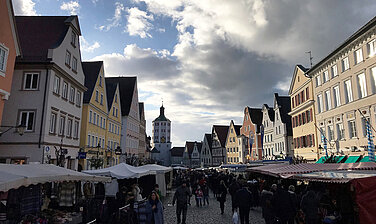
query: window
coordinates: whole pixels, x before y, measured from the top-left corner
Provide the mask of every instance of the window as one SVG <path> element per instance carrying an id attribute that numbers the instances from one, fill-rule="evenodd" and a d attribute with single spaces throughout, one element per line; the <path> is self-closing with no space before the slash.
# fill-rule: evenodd
<path id="1" fill-rule="evenodd" d="M 104 118 L 100 117 L 100 127 L 102 127 L 103 123 L 103 119 Z"/>
<path id="2" fill-rule="evenodd" d="M 307 123 L 311 121 L 311 113 L 308 109 L 308 111 L 306 111 L 307 121 Z"/>
<path id="3" fill-rule="evenodd" d="M 319 113 L 323 112 L 323 103 L 322 96 L 320 93 L 317 97 L 318 110 L 318 114 Z"/>
<path id="4" fill-rule="evenodd" d="M 307 87 L 305 91 L 306 91 L 306 100 L 310 99 L 309 98 L 309 87 Z"/>
<path id="5" fill-rule="evenodd" d="M 19 126 L 20 125 L 26 126 L 25 131 L 33 131 L 34 129 L 34 124 L 35 112 L 33 111 L 21 111 L 20 114 Z"/>
<path id="6" fill-rule="evenodd" d="M 115 107 L 113 107 L 113 116 L 115 116 Z M 157 124 L 158 126 L 158 123 Z"/>
<path id="7" fill-rule="evenodd" d="M 116 107 L 116 111 L 115 116 L 118 117 L 118 109 Z"/>
<path id="8" fill-rule="evenodd" d="M 59 123 L 59 130 L 58 134 L 60 135 L 64 135 L 65 123 L 65 118 L 64 116 L 60 116 Z"/>
<path id="9" fill-rule="evenodd" d="M 329 81 L 329 74 L 328 70 L 327 70 L 323 72 L 323 82 L 325 83 Z"/>
<path id="10" fill-rule="evenodd" d="M 89 123 L 92 123 L 92 111 L 90 109 L 89 114 Z"/>
<path id="11" fill-rule="evenodd" d="M 349 69 L 349 60 L 347 56 L 346 58 L 342 59 L 342 72 L 343 72 Z"/>
<path id="12" fill-rule="evenodd" d="M 99 93 L 97 89 L 96 92 L 95 98 L 96 102 L 99 102 Z"/>
<path id="13" fill-rule="evenodd" d="M 60 88 L 60 77 L 59 77 L 55 75 L 54 77 L 54 81 L 53 92 L 57 94 L 59 94 Z"/>
<path id="14" fill-rule="evenodd" d="M 331 110 L 332 108 L 331 100 L 330 91 L 328 90 L 326 91 L 325 92 L 325 100 L 326 108 L 327 110 Z"/>
<path id="15" fill-rule="evenodd" d="M 73 71 L 77 71 L 77 60 L 74 56 L 72 62 L 72 69 Z"/>
<path id="16" fill-rule="evenodd" d="M 71 43 L 75 48 L 76 46 L 76 33 L 75 35 L 74 31 L 72 31 L 71 36 Z"/>
<path id="17" fill-rule="evenodd" d="M 115 103 L 117 103 L 117 94 L 115 94 Z"/>
<path id="18" fill-rule="evenodd" d="M 320 86 L 322 84 L 321 81 L 321 76 L 319 75 L 317 76 L 316 77 L 316 86 Z"/>
<path id="19" fill-rule="evenodd" d="M 71 86 L 70 89 L 70 98 L 69 96 L 70 100 L 69 101 L 73 103 L 74 103 L 75 99 L 75 88 Z"/>
<path id="20" fill-rule="evenodd" d="M 348 103 L 353 101 L 352 89 L 351 84 L 351 80 L 347 80 L 346 82 L 345 80 L 345 88 L 346 102 Z"/>
<path id="21" fill-rule="evenodd" d="M 87 144 L 90 148 L 90 143 L 91 137 L 92 136 L 88 135 L 88 142 L 87 140 L 88 144 Z"/>
<path id="22" fill-rule="evenodd" d="M 374 56 L 376 53 L 376 39 L 368 43 L 368 52 L 370 57 Z"/>
<path id="23" fill-rule="evenodd" d="M 74 124 L 74 129 L 73 136 L 74 138 L 78 138 L 79 128 L 79 121 L 75 121 Z"/>
<path id="24" fill-rule="evenodd" d="M 106 119 L 104 117 L 103 122 L 103 129 L 106 129 Z"/>
<path id="25" fill-rule="evenodd" d="M 81 105 L 81 92 L 77 91 L 76 102 L 76 106 L 80 107 Z"/>
<path id="26" fill-rule="evenodd" d="M 62 94 L 62 98 L 67 99 L 68 95 L 68 83 L 64 81 L 63 84 Z"/>
<path id="27" fill-rule="evenodd" d="M 96 112 L 94 112 L 93 120 L 93 124 L 96 124 Z"/>
<path id="28" fill-rule="evenodd" d="M 57 115 L 55 113 L 51 113 L 50 120 L 50 122 L 49 133 L 53 134 L 57 133 L 55 132 L 56 130 L 56 123 Z"/>
<path id="29" fill-rule="evenodd" d="M 1 45 L 0 46 L 0 72 L 1 72 L 5 73 L 6 71 L 6 67 L 8 55 L 8 49 L 7 49 Z"/>
<path id="30" fill-rule="evenodd" d="M 26 73 L 24 79 L 24 90 L 37 90 L 38 88 L 39 74 L 37 73 Z"/>
<path id="31" fill-rule="evenodd" d="M 365 138 L 367 135 L 367 122 L 370 123 L 370 119 L 371 118 L 367 117 L 368 118 L 362 117 L 361 121 L 362 120 L 363 135 Z"/>
<path id="32" fill-rule="evenodd" d="M 334 135 L 333 126 L 328 126 L 328 139 L 329 141 L 333 141 L 334 139 Z"/>
<path id="33" fill-rule="evenodd" d="M 350 121 L 348 122 L 349 130 L 349 137 L 351 138 L 355 138 L 357 137 L 356 126 L 355 120 Z"/>
<path id="34" fill-rule="evenodd" d="M 332 77 L 334 77 L 338 76 L 338 69 L 336 64 L 331 67 Z"/>
<path id="35" fill-rule="evenodd" d="M 99 86 L 102 87 L 102 78 L 103 77 L 99 76 Z"/>
<path id="36" fill-rule="evenodd" d="M 70 66 L 71 57 L 71 53 L 68 51 L 66 51 L 65 64 L 68 66 Z"/>
<path id="37" fill-rule="evenodd" d="M 101 94 L 100 103 L 102 106 L 103 104 L 103 94 Z"/>
<path id="38" fill-rule="evenodd" d="M 356 50 L 354 54 L 355 62 L 355 64 L 357 64 L 363 61 L 363 55 L 361 47 L 360 49 Z"/>
<path id="39" fill-rule="evenodd" d="M 96 124 L 99 125 L 99 114 L 97 114 L 97 117 Z"/>
<path id="40" fill-rule="evenodd" d="M 334 99 L 334 107 L 339 107 L 341 104 L 340 95 L 339 86 L 335 86 L 333 89 Z"/>
<path id="41" fill-rule="evenodd" d="M 358 80 L 359 96 L 359 98 L 363 98 L 367 96 L 366 80 L 365 75 L 363 72 L 362 74 L 361 74 L 357 76 Z"/>
<path id="42" fill-rule="evenodd" d="M 66 133 L 67 137 L 72 137 L 72 130 L 73 120 L 72 119 L 68 119 L 67 122 L 67 132 Z"/>

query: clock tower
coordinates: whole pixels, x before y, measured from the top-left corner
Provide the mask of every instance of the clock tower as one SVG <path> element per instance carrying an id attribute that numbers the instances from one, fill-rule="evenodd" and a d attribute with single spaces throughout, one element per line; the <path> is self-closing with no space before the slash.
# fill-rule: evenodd
<path id="1" fill-rule="evenodd" d="M 152 156 L 151 154 L 152 158 L 153 159 L 157 161 L 161 164 L 167 166 L 171 165 L 170 162 L 171 139 L 171 121 L 165 117 L 165 109 L 163 105 L 160 108 L 160 114 L 152 123 L 152 152 L 151 150 Z"/>

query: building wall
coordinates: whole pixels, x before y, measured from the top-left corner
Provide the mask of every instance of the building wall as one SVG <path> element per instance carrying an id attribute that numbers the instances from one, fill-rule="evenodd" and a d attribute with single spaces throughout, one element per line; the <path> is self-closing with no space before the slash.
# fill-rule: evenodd
<path id="1" fill-rule="evenodd" d="M 203 164 L 205 168 L 206 167 L 212 166 L 212 156 L 210 151 L 209 142 L 208 144 L 208 140 L 204 135 L 204 138 L 201 151 L 201 164 Z"/>
<path id="2" fill-rule="evenodd" d="M 274 111 L 275 113 L 274 127 L 274 131 L 273 136 L 274 134 L 274 140 L 273 138 L 274 145 L 275 155 L 280 157 L 283 156 L 283 158 L 290 157 L 294 156 L 294 152 L 292 142 L 292 136 L 289 136 L 287 130 L 287 124 L 282 122 L 281 115 L 281 111 L 279 107 L 279 105 L 275 105 Z"/>
<path id="3" fill-rule="evenodd" d="M 309 72 L 314 81 L 319 77 L 323 82 L 324 73 L 327 69 L 329 73 L 329 80 L 319 85 L 315 82 L 314 84 L 315 87 L 314 92 L 316 102 L 320 94 L 323 98 L 322 110 L 319 110 L 319 103 L 315 102 L 316 116 L 318 127 L 322 129 L 326 137 L 329 141 L 328 148 L 328 153 L 336 153 L 354 155 L 366 154 L 367 140 L 365 136 L 365 125 L 362 114 L 369 119 L 371 124 L 375 127 L 376 123 L 376 88 L 375 84 L 376 68 L 376 57 L 370 54 L 370 49 L 368 44 L 376 39 L 376 34 L 374 29 L 369 29 L 357 39 L 340 50 L 332 57 L 313 70 Z M 361 96 L 361 87 L 359 84 L 359 75 L 364 74 L 366 89 L 365 96 Z M 339 85 L 340 97 L 340 105 L 336 105 L 336 101 L 334 98 L 334 87 Z M 352 101 L 348 98 L 345 82 L 350 79 L 351 85 Z M 364 59 L 357 63 L 355 54 L 358 49 L 362 50 L 361 54 Z M 349 60 L 349 68 L 343 71 L 343 59 L 347 57 Z M 337 65 L 338 71 L 338 75 L 333 77 L 334 73 L 330 70 L 332 65 Z M 356 132 L 355 136 L 350 135 L 352 122 L 355 122 Z M 343 125 L 343 138 L 340 137 L 340 125 Z M 321 138 L 318 134 L 316 141 L 322 146 Z M 330 91 L 330 99 L 326 100 L 326 91 Z M 333 130 L 333 135 L 330 135 L 329 128 Z M 321 155 L 326 154 L 322 150 Z M 360 109 L 361 113 L 357 110 Z"/>
<path id="4" fill-rule="evenodd" d="M 263 111 L 262 109 L 263 115 L 263 122 L 262 122 L 264 129 L 263 149 L 263 159 L 274 159 L 275 152 L 273 139 L 274 137 L 274 126 L 273 121 L 271 121 L 269 117 L 268 110 L 266 107 L 263 107 Z"/>
<path id="5" fill-rule="evenodd" d="M 13 19 L 13 14 L 11 6 L 11 0 L 0 0 L 0 48 L 6 52 L 6 62 L 5 71 L 0 71 L 0 126 L 2 123 L 3 112 L 5 100 L 9 98 L 11 90 L 12 80 L 14 70 L 15 60 L 17 55 L 16 48 L 19 47 L 15 45 L 17 44 L 15 29 L 14 27 L 15 25 Z"/>
<path id="6" fill-rule="evenodd" d="M 233 122 L 231 121 L 228 134 L 227 133 L 226 146 L 226 157 L 225 159 L 228 164 L 235 164 L 239 163 L 239 148 L 237 136 L 234 126 Z"/>
<path id="7" fill-rule="evenodd" d="M 221 144 L 218 138 L 218 136 L 214 130 L 212 133 L 212 162 L 213 166 L 217 166 L 223 164 L 221 163 L 226 163 L 225 156 L 226 158 L 226 148 L 221 146 Z"/>
<path id="8" fill-rule="evenodd" d="M 118 86 L 115 92 L 115 95 L 109 111 L 108 110 L 108 115 L 106 127 L 106 142 L 107 146 L 106 148 L 110 150 L 112 153 L 111 158 L 112 156 L 112 161 L 109 161 L 109 166 L 111 166 L 116 165 L 120 163 L 120 157 L 119 155 L 115 155 L 115 151 L 118 146 L 120 147 L 122 128 L 121 121 L 121 114 L 120 95 L 119 88 Z M 116 116 L 116 111 L 118 111 L 118 113 Z"/>
<path id="9" fill-rule="evenodd" d="M 140 121 L 139 116 L 138 95 L 137 84 L 136 82 L 134 89 L 133 97 L 132 99 L 130 111 L 128 117 L 126 121 L 127 123 L 125 127 L 126 131 L 125 140 L 125 149 L 127 153 L 135 156 L 138 157 L 139 139 L 139 133 Z"/>
<path id="10" fill-rule="evenodd" d="M 242 126 L 240 130 L 240 134 L 245 136 L 246 137 L 248 142 L 247 143 L 248 155 L 249 155 L 247 159 L 252 161 L 261 159 L 262 151 L 261 138 L 260 133 L 257 133 L 256 126 L 257 128 L 257 124 L 253 124 L 253 123 L 250 117 L 250 112 L 247 106 L 244 111 L 243 125 Z M 253 138 L 253 140 L 251 139 L 249 138 Z"/>
<path id="11" fill-rule="evenodd" d="M 295 76 L 296 76 L 291 90 L 291 106 L 292 110 L 290 114 L 292 118 L 293 136 L 294 156 L 298 158 L 298 157 L 302 157 L 308 161 L 318 161 L 318 145 L 316 141 L 317 139 L 317 130 L 315 125 L 316 121 L 314 104 L 313 83 L 311 79 L 306 77 L 303 71 L 297 68 Z M 304 100 L 302 102 L 302 96 Z M 305 119 L 302 117 L 305 116 Z"/>

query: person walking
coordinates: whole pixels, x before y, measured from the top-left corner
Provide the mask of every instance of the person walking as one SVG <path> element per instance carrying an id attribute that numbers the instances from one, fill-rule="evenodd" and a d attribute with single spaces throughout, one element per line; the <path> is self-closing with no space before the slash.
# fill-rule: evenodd
<path id="1" fill-rule="evenodd" d="M 197 207 L 202 207 L 202 204 L 203 192 L 200 186 L 201 185 L 198 185 L 196 190 L 195 193 L 196 203 Z"/>
<path id="2" fill-rule="evenodd" d="M 234 198 L 235 200 L 235 207 L 238 208 L 239 208 L 239 212 L 240 220 L 241 224 L 249 224 L 249 215 L 251 206 L 253 203 L 252 195 L 250 191 L 248 189 L 245 182 L 241 183 L 242 188 L 237 191 Z"/>
<path id="3" fill-rule="evenodd" d="M 298 209 L 298 201 L 297 196 L 295 192 L 295 186 L 290 184 L 288 192 L 290 197 L 291 205 L 291 207 L 288 219 L 288 224 L 293 224 L 295 223 L 295 219 Z"/>
<path id="4" fill-rule="evenodd" d="M 209 189 L 207 185 L 205 183 L 202 188 L 203 194 L 203 204 L 205 207 L 205 204 L 209 205 Z"/>
<path id="5" fill-rule="evenodd" d="M 232 205 L 232 211 L 233 213 L 236 206 L 234 205 L 236 204 L 235 201 L 235 195 L 236 193 L 241 187 L 238 181 L 236 180 L 232 182 L 229 187 L 229 192 L 231 197 Z"/>
<path id="6" fill-rule="evenodd" d="M 163 206 L 160 200 L 157 192 L 153 191 L 150 196 L 149 199 L 146 204 L 146 209 L 147 213 L 146 217 L 146 224 L 164 224 L 163 207 Z"/>
<path id="7" fill-rule="evenodd" d="M 187 211 L 189 200 L 191 196 L 191 192 L 188 187 L 187 188 L 186 182 L 183 182 L 181 186 L 177 188 L 174 195 L 172 204 L 175 205 L 175 201 L 177 204 L 176 211 L 177 219 L 177 223 L 180 224 L 186 224 L 186 219 Z M 182 218 L 181 216 L 182 214 Z"/>
<path id="8" fill-rule="evenodd" d="M 266 224 L 272 224 L 274 221 L 274 214 L 272 205 L 272 201 L 273 195 L 272 191 L 270 191 L 270 187 L 269 186 L 265 186 L 261 193 L 260 199 L 260 203 L 262 210 L 262 216 L 264 219 Z"/>
<path id="9" fill-rule="evenodd" d="M 221 214 L 224 214 L 224 205 L 226 201 L 227 189 L 227 188 L 223 180 L 221 180 L 220 183 L 220 185 L 218 189 L 218 195 L 217 199 L 220 203 Z"/>
<path id="10" fill-rule="evenodd" d="M 317 224 L 319 220 L 318 212 L 319 204 L 319 200 L 314 190 L 308 190 L 306 194 L 302 197 L 301 206 L 301 208 L 305 216 L 305 223 L 308 224 Z"/>

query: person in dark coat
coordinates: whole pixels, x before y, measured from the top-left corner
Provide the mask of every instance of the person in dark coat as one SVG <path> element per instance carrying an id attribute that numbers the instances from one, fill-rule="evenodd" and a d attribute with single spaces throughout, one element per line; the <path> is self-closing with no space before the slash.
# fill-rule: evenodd
<path id="1" fill-rule="evenodd" d="M 146 209 L 147 213 L 146 224 L 164 224 L 163 207 L 163 206 L 160 200 L 157 192 L 153 191 L 150 196 L 149 199 L 146 204 Z"/>
<path id="2" fill-rule="evenodd" d="M 273 195 L 272 191 L 270 191 L 270 187 L 266 185 L 261 193 L 260 199 L 260 203 L 262 210 L 262 216 L 264 219 L 266 224 L 272 224 L 274 220 L 274 213 L 272 205 L 272 201 Z"/>
<path id="3" fill-rule="evenodd" d="M 272 206 L 275 212 L 275 214 L 281 224 L 287 224 L 289 217 L 290 214 L 292 213 L 293 207 L 292 203 L 290 199 L 290 194 L 286 191 L 288 190 L 283 189 L 282 185 L 278 185 L 276 191 L 273 195 L 272 204 Z"/>
<path id="4" fill-rule="evenodd" d="M 288 215 L 288 224 L 294 224 L 295 220 L 294 222 L 298 209 L 298 201 L 297 196 L 295 192 L 295 186 L 291 185 L 290 184 L 288 192 L 290 197 L 291 205 L 290 213 Z"/>
<path id="5" fill-rule="evenodd" d="M 237 191 L 241 188 L 239 182 L 235 180 L 235 181 L 232 182 L 229 187 L 229 192 L 231 197 L 232 203 L 232 212 L 234 212 L 235 207 L 236 209 L 235 203 L 236 205 L 235 200 L 235 195 Z"/>
<path id="6" fill-rule="evenodd" d="M 253 203 L 252 195 L 251 193 L 246 186 L 246 184 L 244 183 L 242 183 L 242 188 L 237 191 L 234 197 L 235 201 L 235 207 L 238 208 L 239 208 L 239 213 L 241 224 L 249 224 L 249 215 L 251 206 Z"/>
<path id="7" fill-rule="evenodd" d="M 205 183 L 202 188 L 203 192 L 203 204 L 205 207 L 205 204 L 209 205 L 209 189 L 207 185 Z"/>
<path id="8" fill-rule="evenodd" d="M 301 204 L 301 208 L 305 216 L 305 218 L 306 224 L 317 224 L 319 220 L 318 210 L 319 206 L 319 200 L 316 194 L 313 190 L 309 190 L 302 198 Z"/>
<path id="9" fill-rule="evenodd" d="M 177 202 L 176 212 L 177 216 L 177 223 L 180 224 L 180 223 L 185 224 L 186 222 L 186 217 L 189 200 L 191 196 L 191 193 L 189 189 L 186 185 L 186 182 L 182 182 L 184 183 L 179 187 L 177 189 L 174 195 L 172 204 L 175 205 L 175 202 Z M 182 214 L 182 218 L 181 216 Z"/>
<path id="10" fill-rule="evenodd" d="M 221 179 L 220 184 L 218 191 L 218 195 L 217 199 L 220 203 L 221 214 L 224 214 L 224 205 L 226 201 L 227 189 L 227 188 L 223 180 L 222 181 Z"/>

